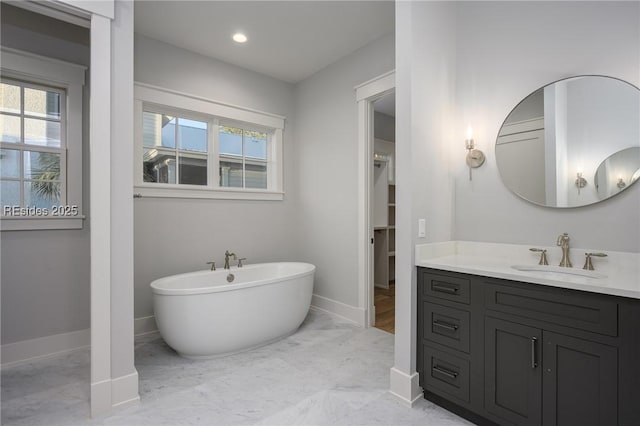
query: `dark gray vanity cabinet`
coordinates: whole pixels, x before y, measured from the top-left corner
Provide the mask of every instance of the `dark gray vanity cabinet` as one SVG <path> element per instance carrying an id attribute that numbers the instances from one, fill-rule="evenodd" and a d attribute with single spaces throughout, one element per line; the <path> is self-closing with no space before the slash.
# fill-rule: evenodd
<path id="1" fill-rule="evenodd" d="M 541 410 L 542 404 L 542 368 L 539 364 L 539 343 L 542 339 L 542 330 L 512 322 L 486 317 L 485 323 L 485 407 L 487 411 L 519 425 L 540 425 L 542 416 Z"/>
<path id="2" fill-rule="evenodd" d="M 640 425 L 640 301 L 618 297 L 424 268 L 418 268 L 418 350 L 417 367 L 425 397 L 478 423 L 509 425 L 547 425 L 551 426 L 596 425 Z"/>
<path id="3" fill-rule="evenodd" d="M 543 423 L 550 426 L 575 424 L 580 425 L 617 425 L 618 375 L 617 348 L 602 344 L 545 331 L 543 335 L 543 350 L 542 357 L 544 361 L 542 374 L 544 375 L 543 388 Z M 635 419 L 637 424 L 640 419 Z"/>

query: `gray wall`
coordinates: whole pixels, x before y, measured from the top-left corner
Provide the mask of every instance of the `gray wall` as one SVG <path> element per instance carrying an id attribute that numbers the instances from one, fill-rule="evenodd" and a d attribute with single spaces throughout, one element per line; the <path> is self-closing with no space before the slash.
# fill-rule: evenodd
<path id="1" fill-rule="evenodd" d="M 381 139 L 392 142 L 395 142 L 395 118 L 377 111 L 374 114 L 374 134 L 375 138 Z"/>
<path id="2" fill-rule="evenodd" d="M 296 87 L 296 127 L 295 174 L 298 181 L 296 196 L 298 203 L 296 208 L 298 252 L 299 258 L 317 265 L 314 293 L 353 306 L 358 306 L 357 274 L 358 270 L 357 249 L 357 110 L 354 86 L 394 69 L 394 35 L 384 36 L 299 83 Z"/>
<path id="3" fill-rule="evenodd" d="M 90 326 L 89 227 L 87 219 L 82 230 L 14 231 L 4 231 L 0 233 L 1 255 L 1 304 L 2 344 L 85 329 Z M 89 62 L 89 37 L 88 30 L 15 8 L 2 3 L 1 10 L 1 45 L 88 66 Z M 85 216 L 89 214 L 88 132 L 85 125 L 83 148 L 83 206 Z M 88 96 L 85 96 L 85 112 L 88 105 Z"/>
<path id="4" fill-rule="evenodd" d="M 640 82 L 640 2 L 466 2 L 458 4 L 456 111 L 458 136 L 452 158 L 453 173 L 456 180 L 455 197 L 455 238 L 462 240 L 548 245 L 554 242 L 559 233 L 569 232 L 574 246 L 604 250 L 640 252 L 640 185 L 636 185 L 617 196 L 599 204 L 575 209 L 550 209 L 530 204 L 511 193 L 501 181 L 495 164 L 494 143 L 501 124 L 510 111 L 522 98 L 543 85 L 573 75 L 596 74 L 617 77 L 638 86 Z M 473 124 L 476 141 L 488 156 L 483 168 L 474 170 L 473 181 L 469 183 L 462 143 L 467 122 Z"/>
<path id="5" fill-rule="evenodd" d="M 242 201 L 220 200 L 162 199 L 143 198 L 134 201 L 135 317 L 152 316 L 152 296 L 149 285 L 154 279 L 174 274 L 205 269 L 207 261 L 213 260 L 222 265 L 226 248 L 254 263 L 285 260 L 289 261 L 302 260 L 295 248 L 296 235 L 294 229 L 296 183 L 294 161 L 297 142 L 294 136 L 294 86 L 290 84 L 136 34 L 135 39 L 135 80 L 228 103 L 286 116 L 284 136 L 284 201 Z"/>

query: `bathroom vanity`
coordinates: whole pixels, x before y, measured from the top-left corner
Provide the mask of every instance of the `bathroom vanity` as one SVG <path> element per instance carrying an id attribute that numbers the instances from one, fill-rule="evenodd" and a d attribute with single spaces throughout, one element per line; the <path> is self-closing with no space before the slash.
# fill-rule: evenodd
<path id="1" fill-rule="evenodd" d="M 537 260 L 525 246 L 460 242 L 418 245 L 416 249 L 417 281 L 417 369 L 425 397 L 478 423 L 517 425 L 631 425 L 640 422 L 640 277 L 637 254 L 612 253 L 610 258 L 597 264 L 598 274 L 582 276 L 577 256 L 585 252 L 574 249 L 576 269 L 558 273 L 556 268 L 522 271 L 512 267 L 528 262 L 536 266 Z"/>

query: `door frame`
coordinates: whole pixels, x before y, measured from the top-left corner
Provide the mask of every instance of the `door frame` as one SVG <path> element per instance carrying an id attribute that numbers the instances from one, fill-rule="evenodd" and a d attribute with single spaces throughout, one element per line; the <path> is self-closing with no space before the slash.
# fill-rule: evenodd
<path id="1" fill-rule="evenodd" d="M 373 185 L 373 165 L 374 139 L 373 116 L 374 111 L 373 102 L 386 95 L 395 91 L 395 70 L 392 70 L 355 87 L 358 112 L 358 231 L 358 306 L 363 309 L 363 316 L 360 321 L 362 326 L 369 327 L 373 325 L 375 320 L 373 266 L 374 247 L 373 242 L 374 235 L 372 224 L 372 198 L 369 193 Z"/>

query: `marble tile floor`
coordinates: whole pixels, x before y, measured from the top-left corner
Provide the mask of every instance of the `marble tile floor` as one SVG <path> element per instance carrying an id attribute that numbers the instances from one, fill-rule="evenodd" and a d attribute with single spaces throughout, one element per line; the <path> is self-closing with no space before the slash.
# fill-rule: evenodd
<path id="1" fill-rule="evenodd" d="M 469 425 L 465 420 L 423 399 L 412 408 L 404 406 L 388 393 L 389 371 L 393 361 L 393 335 L 375 328 L 364 329 L 321 311 L 312 310 L 297 333 L 273 344 L 227 357 L 204 361 L 192 361 L 180 357 L 166 345 L 157 333 L 136 338 L 136 366 L 139 372 L 141 402 L 104 419 L 89 419 L 89 352 L 83 350 L 3 370 L 1 378 L 1 424 L 5 426 L 57 426 L 94 425 L 115 426 L 180 425 L 420 425 L 446 426 Z"/>

